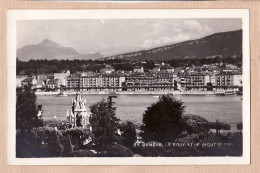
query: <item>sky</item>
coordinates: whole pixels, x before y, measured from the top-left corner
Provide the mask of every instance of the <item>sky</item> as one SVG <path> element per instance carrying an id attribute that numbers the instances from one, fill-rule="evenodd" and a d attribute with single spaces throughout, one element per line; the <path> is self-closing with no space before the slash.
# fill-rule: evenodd
<path id="1" fill-rule="evenodd" d="M 143 49 L 148 49 L 157 46 L 181 42 L 188 40 L 201 38 L 214 33 L 237 30 L 242 28 L 242 19 L 216 19 L 218 18 L 210 19 L 197 19 L 191 18 L 193 19 L 94 19 L 48 20 L 27 20 L 17 21 L 17 48 L 18 48 L 28 45 L 37 44 L 46 39 L 48 39 L 67 47 L 72 47 L 81 54 L 94 53 L 100 53 L 107 56 L 108 55 Z"/>

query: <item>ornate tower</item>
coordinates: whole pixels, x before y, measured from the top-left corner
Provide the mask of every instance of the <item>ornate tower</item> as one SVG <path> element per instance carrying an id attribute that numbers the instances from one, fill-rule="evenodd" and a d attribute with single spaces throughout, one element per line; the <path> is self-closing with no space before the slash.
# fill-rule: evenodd
<path id="1" fill-rule="evenodd" d="M 90 117 L 90 113 L 86 105 L 86 100 L 84 99 L 82 99 L 81 95 L 77 93 L 76 95 L 76 99 L 72 99 L 72 107 L 70 115 L 69 115 L 68 111 L 66 116 L 67 118 L 69 123 L 72 128 L 80 127 L 85 128 L 90 128 L 89 117 Z"/>

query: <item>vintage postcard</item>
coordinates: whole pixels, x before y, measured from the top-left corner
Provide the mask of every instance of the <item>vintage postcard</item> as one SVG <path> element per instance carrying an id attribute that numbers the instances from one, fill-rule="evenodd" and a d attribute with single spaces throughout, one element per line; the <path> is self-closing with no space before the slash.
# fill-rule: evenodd
<path id="1" fill-rule="evenodd" d="M 250 63 L 249 30 L 249 10 L 243 9 L 145 10 L 7 10 L 8 56 L 8 164 L 13 165 L 183 165 L 250 164 Z"/>

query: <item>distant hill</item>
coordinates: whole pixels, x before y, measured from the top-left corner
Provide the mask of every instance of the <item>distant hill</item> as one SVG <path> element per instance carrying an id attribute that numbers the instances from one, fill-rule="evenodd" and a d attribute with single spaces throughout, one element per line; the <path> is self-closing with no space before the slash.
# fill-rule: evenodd
<path id="1" fill-rule="evenodd" d="M 28 45 L 21 48 L 17 49 L 17 57 L 20 59 L 18 60 L 27 61 L 31 59 L 45 59 L 49 60 L 54 59 L 97 59 L 103 57 L 102 55 L 98 53 L 90 54 L 79 54 L 77 51 L 70 47 L 65 47 L 48 39 L 44 39 L 41 43 L 33 45 Z"/>
<path id="2" fill-rule="evenodd" d="M 213 57 L 217 55 L 225 57 L 234 56 L 242 56 L 242 30 L 236 30 L 238 31 L 233 31 L 218 33 L 213 34 L 200 39 L 192 40 L 174 44 L 153 48 L 148 50 L 144 50 L 116 55 L 103 58 L 102 59 L 116 59 L 139 60 L 156 60 L 154 59 L 167 60 L 181 58 L 198 58 Z"/>

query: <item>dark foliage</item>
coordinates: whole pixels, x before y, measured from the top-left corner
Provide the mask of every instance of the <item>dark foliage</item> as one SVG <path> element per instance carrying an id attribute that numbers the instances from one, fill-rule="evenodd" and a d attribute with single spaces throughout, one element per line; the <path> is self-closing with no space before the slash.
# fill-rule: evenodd
<path id="1" fill-rule="evenodd" d="M 78 151 L 74 151 L 69 154 L 69 157 L 95 157 L 95 155 L 92 151 L 88 150 L 76 150 Z"/>
<path id="2" fill-rule="evenodd" d="M 20 131 L 22 135 L 23 134 L 26 134 L 24 133 L 30 132 L 31 129 L 35 127 L 43 126 L 43 121 L 37 117 L 37 113 L 36 100 L 36 96 L 30 86 L 26 86 L 23 88 L 17 88 L 16 91 L 16 129 Z"/>
<path id="3" fill-rule="evenodd" d="M 172 59 L 164 62 L 168 62 L 171 66 L 175 67 L 190 66 L 194 65 L 199 66 L 206 64 L 208 65 L 216 63 L 222 63 L 222 61 L 224 65 L 225 63 L 232 64 L 240 65 L 238 64 L 242 63 L 242 58 L 241 56 L 237 57 L 230 57 L 222 58 L 218 56 L 213 57 L 215 58 L 207 58 L 193 59 L 195 58 Z"/>
<path id="4" fill-rule="evenodd" d="M 136 152 L 141 155 L 147 157 L 162 157 L 167 155 L 166 151 L 167 152 L 165 147 L 161 146 L 157 146 L 151 147 L 152 146 L 148 147 L 150 146 L 145 147 L 141 146 L 136 148 Z"/>
<path id="5" fill-rule="evenodd" d="M 45 120 L 44 122 L 43 120 L 44 126 L 55 128 L 55 127 L 59 130 L 64 130 L 68 129 L 68 125 L 67 125 L 65 120 Z"/>
<path id="6" fill-rule="evenodd" d="M 242 130 L 243 128 L 243 124 L 242 123 L 238 123 L 236 126 L 238 130 Z"/>
<path id="7" fill-rule="evenodd" d="M 136 140 L 136 133 L 135 128 L 136 130 L 135 124 L 129 121 L 127 121 L 127 122 L 120 125 L 120 129 L 122 133 L 121 137 L 121 141 L 123 145 L 127 146 L 128 148 L 132 148 Z"/>
<path id="8" fill-rule="evenodd" d="M 28 62 L 24 61 L 20 61 L 17 57 L 17 74 L 31 75 L 40 74 L 48 74 L 55 73 L 59 72 L 63 70 L 70 70 L 71 73 L 74 73 L 78 71 L 86 71 L 99 72 L 101 68 L 104 68 L 106 64 L 110 65 L 116 69 L 114 70 L 121 70 L 126 71 L 133 70 L 134 66 L 132 62 L 125 60 L 102 60 L 104 61 L 96 60 L 77 60 L 79 59 L 71 60 L 45 60 L 47 59 L 41 60 L 29 60 Z"/>
<path id="9" fill-rule="evenodd" d="M 181 101 L 174 98 L 173 96 L 169 95 L 162 95 L 157 102 L 148 107 L 144 114 L 143 115 L 143 124 L 142 129 L 143 133 L 141 134 L 144 140 L 152 140 L 162 142 L 166 141 L 173 140 L 177 137 L 185 130 L 186 126 L 186 125 L 182 117 L 183 112 L 185 107 Z"/>
<path id="10" fill-rule="evenodd" d="M 36 98 L 36 94 L 32 91 L 30 86 L 26 86 L 23 88 L 17 88 L 16 91 L 16 156 L 19 157 L 30 157 L 35 154 L 34 153 L 36 149 L 34 145 L 34 141 L 33 137 L 31 133 L 31 129 L 38 127 L 43 126 L 43 121 L 37 117 Z"/>
<path id="11" fill-rule="evenodd" d="M 84 148 L 84 144 L 85 142 L 91 135 L 89 131 L 89 130 L 81 128 L 72 128 L 74 129 L 69 129 L 63 130 L 61 131 L 62 135 L 70 139 L 71 145 L 72 143 L 73 150 L 78 150 L 82 148 Z"/>
<path id="12" fill-rule="evenodd" d="M 199 116 L 193 115 L 186 115 L 184 116 L 183 117 L 183 118 L 187 126 L 187 132 L 190 134 L 195 133 L 197 134 L 203 132 L 208 133 L 211 127 L 211 123 L 204 118 Z"/>
<path id="13" fill-rule="evenodd" d="M 78 71 L 86 71 L 99 72 L 101 68 L 104 68 L 106 64 L 110 65 L 115 68 L 116 71 L 132 71 L 136 65 L 143 66 L 144 70 L 147 71 L 151 70 L 154 66 L 155 62 L 163 62 L 159 59 L 150 60 L 146 59 L 144 64 L 137 61 L 133 61 L 120 59 L 108 60 L 77 60 L 79 59 L 71 60 L 38 60 L 20 61 L 17 57 L 17 75 L 26 75 L 47 74 L 56 73 L 65 70 L 70 70 L 71 73 L 74 73 Z M 242 56 L 234 57 L 228 57 L 222 58 L 218 56 L 213 57 L 215 58 L 200 58 L 196 59 L 192 58 L 172 58 L 168 60 L 164 60 L 164 62 L 169 64 L 174 67 L 179 67 L 197 65 L 210 64 L 219 63 L 223 62 L 223 64 L 235 64 L 241 67 L 242 61 Z"/>
<path id="14" fill-rule="evenodd" d="M 107 152 L 107 156 L 110 157 L 132 157 L 133 155 L 132 151 L 128 148 L 122 145 L 117 144 L 115 145 L 114 145 L 108 148 Z"/>
<path id="15" fill-rule="evenodd" d="M 35 145 L 37 146 L 36 157 L 58 157 L 62 156 L 64 146 L 61 143 L 62 134 L 58 131 L 53 128 L 47 127 L 39 127 L 41 128 L 36 128 L 32 129 L 32 133 L 34 137 L 35 141 Z M 45 152 L 40 152 L 43 151 Z"/>
<path id="16" fill-rule="evenodd" d="M 112 145 L 117 141 L 118 141 L 118 135 L 117 137 L 116 132 L 118 129 L 119 124 L 119 120 L 120 119 L 116 118 L 115 112 L 117 108 L 113 107 L 114 102 L 112 101 L 112 97 L 108 97 L 106 101 L 104 100 L 101 101 L 91 106 L 90 107 L 90 108 L 92 115 L 90 118 L 90 122 L 92 127 L 93 138 L 93 142 L 98 146 L 102 148 L 105 148 Z"/>

